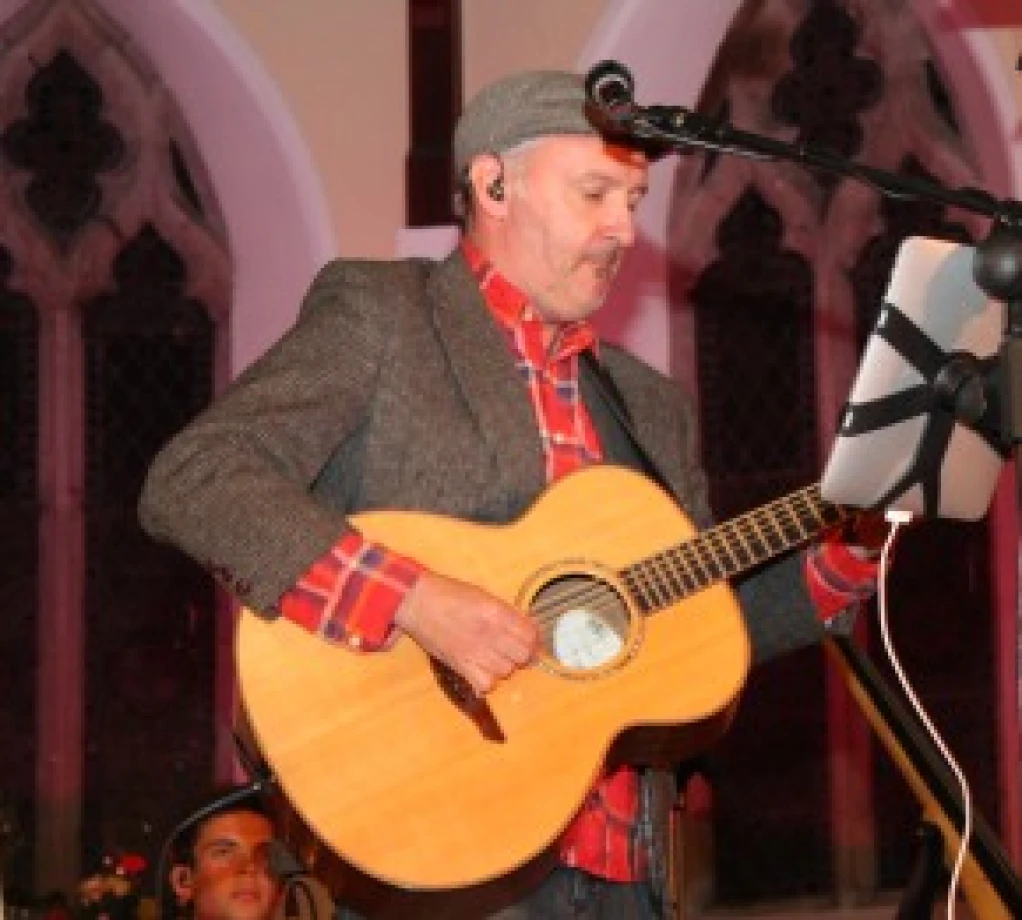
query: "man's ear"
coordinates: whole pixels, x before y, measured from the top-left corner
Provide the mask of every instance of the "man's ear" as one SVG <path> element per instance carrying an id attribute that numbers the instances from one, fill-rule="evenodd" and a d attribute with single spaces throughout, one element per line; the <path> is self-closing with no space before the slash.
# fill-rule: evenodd
<path id="1" fill-rule="evenodd" d="M 491 154 L 485 154 L 476 157 L 471 164 L 469 170 L 469 181 L 472 187 L 475 207 L 494 216 L 502 216 L 506 211 L 504 180 L 504 164 L 498 156 Z"/>
<path id="2" fill-rule="evenodd" d="M 179 905 L 184 907 L 191 901 L 193 893 L 193 871 L 191 867 L 184 865 L 174 865 L 171 870 L 169 876 L 170 883 Z"/>

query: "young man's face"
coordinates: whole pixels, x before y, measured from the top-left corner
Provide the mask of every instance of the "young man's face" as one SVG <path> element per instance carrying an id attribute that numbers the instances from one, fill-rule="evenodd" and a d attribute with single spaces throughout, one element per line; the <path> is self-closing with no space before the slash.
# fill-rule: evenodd
<path id="1" fill-rule="evenodd" d="M 171 873 L 171 883 L 180 904 L 192 906 L 193 920 L 265 920 L 271 915 L 280 892 L 280 884 L 270 876 L 267 864 L 267 845 L 272 837 L 272 826 L 266 817 L 255 812 L 237 811 L 214 816 L 200 828 L 193 850 L 193 868 L 178 866 Z"/>
<path id="2" fill-rule="evenodd" d="M 603 303 L 623 256 L 635 241 L 635 209 L 647 191 L 648 164 L 642 153 L 611 144 L 596 136 L 560 136 L 541 139 L 509 166 L 505 238 L 511 279 L 529 295 L 542 318 L 554 324 L 587 318 Z"/>

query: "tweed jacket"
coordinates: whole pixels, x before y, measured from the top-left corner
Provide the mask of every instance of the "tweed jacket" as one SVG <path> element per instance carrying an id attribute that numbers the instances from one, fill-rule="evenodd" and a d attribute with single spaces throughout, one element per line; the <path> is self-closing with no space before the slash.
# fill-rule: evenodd
<path id="1" fill-rule="evenodd" d="M 149 472 L 140 504 L 141 523 L 154 538 L 172 543 L 209 568 L 216 578 L 252 610 L 274 617 L 277 600 L 340 537 L 349 514 L 374 509 L 424 510 L 476 521 L 506 522 L 523 513 L 546 486 L 544 454 L 534 414 L 512 356 L 463 258 L 457 252 L 442 262 L 419 260 L 384 262 L 335 260 L 323 268 L 308 291 L 295 326 L 159 453 Z M 697 436 L 691 410 L 676 384 L 617 347 L 602 345 L 600 359 L 619 393 L 645 457 L 697 527 L 709 523 L 705 478 L 696 461 Z M 762 659 L 816 640 L 820 633 L 794 556 L 756 572 L 739 589 L 756 659 Z M 671 771 L 653 771 L 649 778 L 654 890 L 664 890 L 668 814 L 674 787 Z M 388 890 L 395 917 L 460 917 L 459 897 L 416 897 Z M 469 891 L 465 916 L 479 916 L 491 893 Z M 583 394 L 590 405 L 592 394 L 583 378 Z"/>
<path id="2" fill-rule="evenodd" d="M 157 455 L 143 489 L 139 513 L 144 529 L 158 540 L 171 542 L 207 567 L 222 584 L 249 607 L 272 617 L 277 599 L 340 537 L 348 514 L 378 508 L 430 511 L 477 521 L 504 522 L 519 516 L 545 487 L 543 452 L 533 413 L 511 355 L 462 256 L 456 252 L 443 261 L 332 261 L 321 270 L 306 295 L 296 325 Z M 704 477 L 695 460 L 696 440 L 691 411 L 673 382 L 620 349 L 604 345 L 600 357 L 623 397 L 639 442 L 691 519 L 700 527 L 709 521 Z M 756 656 L 762 658 L 815 640 L 820 634 L 794 560 L 765 568 L 740 588 Z"/>

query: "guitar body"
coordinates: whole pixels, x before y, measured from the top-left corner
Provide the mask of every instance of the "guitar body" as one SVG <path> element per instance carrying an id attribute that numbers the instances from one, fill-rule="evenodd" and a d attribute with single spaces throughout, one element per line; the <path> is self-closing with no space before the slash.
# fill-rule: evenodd
<path id="1" fill-rule="evenodd" d="M 405 636 L 387 651 L 361 655 L 328 643 L 283 620 L 268 621 L 244 610 L 237 633 L 237 658 L 242 697 L 257 740 L 284 793 L 308 826 L 347 863 L 389 884 L 416 890 L 457 888 L 491 880 L 515 870 L 549 847 L 577 811 L 611 753 L 651 729 L 672 729 L 672 756 L 706 747 L 724 730 L 749 668 L 750 649 L 737 603 L 726 583 L 713 584 L 683 601 L 642 610 L 623 571 L 636 562 L 693 537 L 693 526 L 672 500 L 643 476 L 613 466 L 595 466 L 570 475 L 545 492 L 525 515 L 511 525 L 479 525 L 421 513 L 375 512 L 354 517 L 355 526 L 367 535 L 443 574 L 478 585 L 538 619 L 545 642 L 542 659 L 503 682 L 486 697 L 486 720 L 477 718 L 459 686 Z"/>

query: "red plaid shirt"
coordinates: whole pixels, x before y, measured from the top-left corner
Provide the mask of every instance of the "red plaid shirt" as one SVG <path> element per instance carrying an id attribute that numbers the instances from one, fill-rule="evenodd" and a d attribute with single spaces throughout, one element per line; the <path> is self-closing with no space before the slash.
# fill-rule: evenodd
<path id="1" fill-rule="evenodd" d="M 581 352 L 598 347 L 593 326 L 582 321 L 564 326 L 549 348 L 544 339 L 544 326 L 524 295 L 499 274 L 470 243 L 464 242 L 461 249 L 497 322 L 503 328 L 532 403 L 545 452 L 548 483 L 580 467 L 602 460 L 602 447 L 579 393 L 578 363 Z M 423 567 L 349 530 L 280 600 L 282 615 L 329 640 L 344 642 L 356 650 L 374 650 L 385 643 L 397 609 Z M 636 845 L 639 813 L 639 777 L 633 768 L 623 767 L 602 778 L 560 840 L 559 853 L 564 863 L 610 879 L 630 882 L 646 876 L 649 853 Z M 807 553 L 805 567 L 810 592 L 824 619 L 870 593 L 876 570 L 875 564 L 856 559 L 842 545 L 830 543 Z"/>
<path id="2" fill-rule="evenodd" d="M 504 332 L 526 386 L 535 413 L 546 458 L 547 482 L 552 482 L 582 466 L 602 460 L 602 447 L 579 392 L 578 365 L 580 353 L 597 347 L 596 338 L 592 325 L 582 322 L 565 325 L 549 347 L 544 340 L 544 324 L 534 312 L 524 294 L 510 284 L 468 243 L 461 247 L 489 306 Z M 636 769 L 625 766 L 602 778 L 560 840 L 559 853 L 563 863 L 617 881 L 633 881 L 646 875 L 649 854 L 635 846 L 639 814 L 639 779 Z"/>

